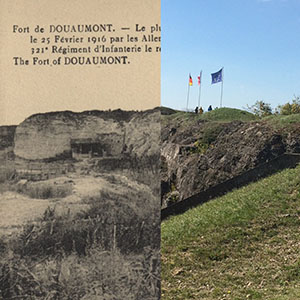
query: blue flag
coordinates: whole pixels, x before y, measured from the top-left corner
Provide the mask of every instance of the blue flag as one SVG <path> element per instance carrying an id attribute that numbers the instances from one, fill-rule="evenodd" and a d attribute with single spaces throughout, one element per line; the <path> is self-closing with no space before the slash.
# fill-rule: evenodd
<path id="1" fill-rule="evenodd" d="M 214 83 L 222 82 L 223 80 L 223 68 L 221 69 L 217 72 L 211 74 L 212 78 L 212 83 L 210 84 L 216 84 Z"/>

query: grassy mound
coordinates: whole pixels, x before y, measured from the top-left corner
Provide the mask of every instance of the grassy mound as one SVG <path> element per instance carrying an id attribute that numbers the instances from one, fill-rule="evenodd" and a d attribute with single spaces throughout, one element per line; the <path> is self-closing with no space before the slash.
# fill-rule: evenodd
<path id="1" fill-rule="evenodd" d="M 246 111 L 241 110 L 233 108 L 225 108 L 225 107 L 209 111 L 211 112 L 206 112 L 202 114 L 196 114 L 192 112 L 188 112 L 178 111 L 174 113 L 164 116 L 164 119 L 185 122 L 199 120 L 211 121 L 222 122 L 229 122 L 237 120 L 242 121 L 253 121 L 259 118 L 253 114 Z"/>
<path id="2" fill-rule="evenodd" d="M 284 171 L 235 191 L 189 211 L 182 215 L 171 218 L 162 223 L 162 242 L 161 246 L 162 260 L 162 299 L 291 299 L 299 299 L 300 293 L 300 263 L 299 254 L 300 234 L 299 230 L 300 222 L 300 166 L 294 169 Z"/>
<path id="3" fill-rule="evenodd" d="M 253 114 L 239 109 L 229 108 L 223 107 L 225 108 L 219 108 L 203 114 L 203 118 L 204 120 L 217 121 L 233 121 L 237 120 L 242 121 L 250 121 L 255 120 L 258 118 Z"/>

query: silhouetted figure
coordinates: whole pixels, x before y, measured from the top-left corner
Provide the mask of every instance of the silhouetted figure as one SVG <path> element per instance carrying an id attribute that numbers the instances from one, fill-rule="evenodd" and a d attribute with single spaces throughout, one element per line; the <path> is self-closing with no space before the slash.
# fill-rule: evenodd
<path id="1" fill-rule="evenodd" d="M 200 107 L 199 112 L 199 114 L 203 114 L 203 109 L 204 108 Z"/>
<path id="2" fill-rule="evenodd" d="M 195 111 L 196 114 L 198 114 L 198 106 L 196 106 Z"/>
<path id="3" fill-rule="evenodd" d="M 212 111 L 212 107 L 211 104 L 208 108 L 208 111 Z"/>

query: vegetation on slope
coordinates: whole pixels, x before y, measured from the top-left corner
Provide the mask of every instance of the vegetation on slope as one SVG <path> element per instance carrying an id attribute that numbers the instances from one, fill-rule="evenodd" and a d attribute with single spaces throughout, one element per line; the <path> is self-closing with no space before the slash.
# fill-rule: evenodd
<path id="1" fill-rule="evenodd" d="M 204 120 L 217 121 L 226 121 L 228 122 L 237 120 L 242 121 L 250 121 L 255 120 L 258 118 L 256 116 L 251 113 L 248 112 L 243 110 L 233 108 L 229 108 L 223 107 L 225 108 L 221 108 L 213 110 L 207 113 L 203 114 L 203 118 Z"/>
<path id="2" fill-rule="evenodd" d="M 209 112 L 206 112 L 202 114 L 197 114 L 190 112 L 187 113 L 182 111 L 178 111 L 169 115 L 165 115 L 164 117 L 168 122 L 173 120 L 176 121 L 188 121 L 186 122 L 198 120 L 209 121 L 228 122 L 236 120 L 245 121 L 250 121 L 258 119 L 258 117 L 251 113 L 243 110 L 232 108 L 228 108 L 224 107 L 222 108 L 216 109 Z"/>
<path id="3" fill-rule="evenodd" d="M 237 109 L 224 107 L 207 112 L 203 114 L 188 113 L 180 111 L 174 112 L 168 115 L 163 115 L 162 120 L 162 126 L 171 128 L 173 127 L 180 131 L 184 131 L 186 136 L 191 136 L 199 131 L 200 126 L 204 136 L 210 140 L 209 142 L 203 141 L 199 141 L 201 145 L 203 142 L 207 147 L 215 140 L 224 127 L 224 125 L 234 121 L 247 122 L 255 122 L 267 124 L 274 130 L 283 135 L 292 130 L 297 130 L 300 123 L 300 113 L 296 113 L 288 115 L 280 114 L 274 114 L 263 116 L 256 115 L 246 111 Z M 188 130 L 192 132 L 185 132 Z"/>
<path id="4" fill-rule="evenodd" d="M 43 216 L 22 226 L 17 234 L 11 235 L 4 235 L 0 237 L 0 299 L 84 299 L 88 300 L 105 299 L 126 299 L 130 300 L 147 299 L 151 296 L 157 298 L 160 293 L 159 280 L 160 276 L 159 251 L 160 229 L 159 211 L 155 201 L 157 196 L 152 194 L 152 189 L 146 186 L 142 188 L 139 183 L 113 174 L 102 174 L 107 184 L 107 189 L 102 190 L 99 184 L 99 193 L 92 195 L 81 196 L 81 202 L 86 207 L 78 212 L 71 209 L 67 211 L 59 210 L 58 206 L 50 207 L 46 210 Z M 68 191 L 68 186 L 61 190 L 58 185 L 52 184 L 50 191 L 47 184 L 42 182 L 29 182 L 23 187 L 13 186 L 14 182 L 6 182 L 0 185 L 0 193 L 14 188 L 19 192 L 50 197 L 54 195 L 58 196 L 63 191 Z M 128 172 L 133 172 L 129 165 Z M 90 185 L 89 189 L 98 188 Z M 116 192 L 110 190 L 115 186 Z M 149 170 L 148 177 L 152 176 Z"/>
<path id="5" fill-rule="evenodd" d="M 196 114 L 191 112 L 187 113 L 182 111 L 177 111 L 170 109 L 169 114 L 163 113 L 163 121 L 162 119 L 163 124 L 175 122 L 188 122 L 194 122 L 198 120 L 207 121 L 223 122 L 240 121 L 244 122 L 251 121 L 265 121 L 277 128 L 287 127 L 291 124 L 300 123 L 300 113 L 286 114 L 271 114 L 263 116 L 256 114 L 243 110 L 232 108 L 223 107 L 223 108 L 216 109 L 202 114 Z M 168 108 L 163 108 L 162 108 L 164 112 Z"/>
<path id="6" fill-rule="evenodd" d="M 278 129 L 283 129 L 281 128 L 288 129 L 294 124 L 300 124 L 300 113 L 297 114 L 285 115 L 273 115 L 263 118 L 263 120 L 267 122 L 274 127 Z"/>
<path id="7" fill-rule="evenodd" d="M 300 299 L 300 263 L 299 254 L 300 234 L 299 230 L 300 220 L 300 166 L 294 169 L 287 170 L 228 194 L 189 211 L 182 215 L 171 218 L 162 223 L 162 299 L 250 299 Z"/>
<path id="8" fill-rule="evenodd" d="M 124 197 L 129 198 L 133 195 L 129 192 L 123 197 L 102 193 L 98 196 L 85 199 L 91 205 L 87 211 L 78 213 L 74 216 L 67 214 L 60 216 L 56 214 L 55 209 L 47 209 L 41 219 L 28 223 L 18 236 L 0 238 L 0 299 L 84 299 L 88 300 L 105 299 L 126 299 L 131 300 L 146 299 L 150 296 L 159 296 L 159 255 L 158 242 L 160 233 L 158 215 L 147 207 L 144 216 L 137 215 L 131 207 L 129 201 L 124 201 Z M 141 193 L 139 201 L 146 203 L 146 196 Z M 156 250 L 152 245 L 157 245 Z"/>

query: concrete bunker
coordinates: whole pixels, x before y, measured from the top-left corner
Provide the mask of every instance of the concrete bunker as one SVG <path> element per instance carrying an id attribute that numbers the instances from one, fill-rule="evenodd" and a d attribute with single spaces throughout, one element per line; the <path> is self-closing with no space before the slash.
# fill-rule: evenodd
<path id="1" fill-rule="evenodd" d="M 117 156 L 121 154 L 123 147 L 124 139 L 122 135 L 116 134 L 104 134 L 97 136 L 97 138 L 77 138 L 71 139 L 71 147 L 72 157 L 76 159 L 88 158 L 99 157 L 108 157 Z"/>

